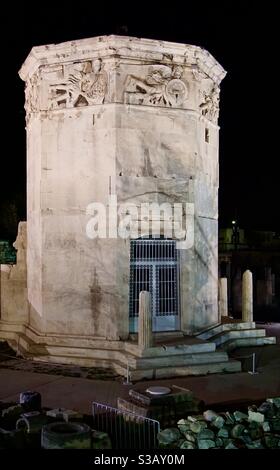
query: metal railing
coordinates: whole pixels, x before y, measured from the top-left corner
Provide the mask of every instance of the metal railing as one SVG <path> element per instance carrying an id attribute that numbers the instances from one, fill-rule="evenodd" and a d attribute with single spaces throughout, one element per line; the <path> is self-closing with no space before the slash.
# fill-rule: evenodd
<path id="1" fill-rule="evenodd" d="M 157 448 L 157 436 L 160 430 L 160 424 L 158 421 L 148 418 L 129 412 L 114 408 L 110 406 L 97 402 L 93 402 L 92 404 L 93 426 L 95 430 L 106 432 L 111 438 L 113 449 L 144 449 L 148 450 Z"/>

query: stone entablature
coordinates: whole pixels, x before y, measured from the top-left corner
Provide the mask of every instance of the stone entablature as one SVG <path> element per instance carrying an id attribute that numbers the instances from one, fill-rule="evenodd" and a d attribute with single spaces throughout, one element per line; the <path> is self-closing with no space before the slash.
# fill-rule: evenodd
<path id="1" fill-rule="evenodd" d="M 113 36 L 106 36 L 54 45 L 34 47 L 20 70 L 20 77 L 26 81 L 26 104 L 27 122 L 31 114 L 38 112 L 113 103 L 123 103 L 137 105 L 176 108 L 196 111 L 208 120 L 216 124 L 218 119 L 220 83 L 226 72 L 207 51 L 195 46 L 142 39 Z"/>

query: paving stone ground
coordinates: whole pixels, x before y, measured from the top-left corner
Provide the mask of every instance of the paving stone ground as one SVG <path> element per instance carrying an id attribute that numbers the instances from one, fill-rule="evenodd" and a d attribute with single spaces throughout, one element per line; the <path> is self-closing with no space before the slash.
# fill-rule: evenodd
<path id="1" fill-rule="evenodd" d="M 27 363 L 11 357 L 2 356 L 0 351 L 0 401 L 18 401 L 20 392 L 27 390 L 36 390 L 42 394 L 43 407 L 63 407 L 91 414 L 91 402 L 96 401 L 116 407 L 117 397 L 127 397 L 130 386 L 123 385 L 123 379 L 110 372 L 105 372 L 101 370 L 71 367 L 67 368 L 51 365 L 50 366 Z M 234 351 L 234 356 L 242 359 L 244 369 L 243 373 L 225 374 L 216 374 L 205 376 L 180 378 L 143 382 L 143 386 L 155 384 L 168 385 L 175 384 L 191 389 L 199 399 L 203 399 L 208 408 L 212 405 L 245 402 L 251 403 L 255 400 L 259 401 L 271 396 L 280 396 L 280 323 L 263 326 L 268 330 L 268 334 L 277 336 L 278 344 L 255 348 L 242 348 Z M 254 352 L 256 353 L 258 375 L 250 375 L 247 371 L 251 369 L 251 358 L 245 358 Z"/>

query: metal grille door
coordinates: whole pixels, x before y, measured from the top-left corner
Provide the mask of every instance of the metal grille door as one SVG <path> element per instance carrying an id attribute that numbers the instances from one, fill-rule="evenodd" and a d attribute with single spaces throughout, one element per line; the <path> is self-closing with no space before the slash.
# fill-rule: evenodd
<path id="1" fill-rule="evenodd" d="M 175 240 L 157 239 L 139 239 L 131 241 L 130 266 L 130 307 L 129 311 L 130 319 L 130 332 L 136 332 L 138 328 L 139 294 L 143 289 L 151 293 L 152 303 L 153 331 L 170 331 L 179 329 L 178 261 L 178 256 Z"/>

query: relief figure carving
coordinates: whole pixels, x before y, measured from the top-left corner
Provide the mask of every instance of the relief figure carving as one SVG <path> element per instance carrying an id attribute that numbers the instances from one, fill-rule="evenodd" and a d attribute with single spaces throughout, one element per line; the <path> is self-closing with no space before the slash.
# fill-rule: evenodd
<path id="1" fill-rule="evenodd" d="M 27 124 L 28 124 L 31 114 L 36 112 L 39 111 L 39 101 L 38 80 L 38 74 L 34 74 L 26 83 L 25 90 L 25 106 L 24 106 L 26 113 L 26 120 Z"/>
<path id="2" fill-rule="evenodd" d="M 74 72 L 70 74 L 66 80 L 60 83 L 50 85 L 50 108 L 87 106 L 93 104 L 103 104 L 107 90 L 108 82 L 107 74 L 103 69 L 101 59 L 97 59 L 93 61 L 87 61 L 81 64 L 77 64 Z"/>
<path id="3" fill-rule="evenodd" d="M 217 124 L 219 112 L 219 98 L 220 90 L 218 86 L 214 86 L 210 92 L 210 93 L 203 92 L 203 97 L 204 97 L 203 101 L 200 105 L 200 108 L 202 115 L 211 121 Z"/>
<path id="4" fill-rule="evenodd" d="M 182 104 L 187 97 L 188 91 L 185 83 L 181 79 L 183 72 L 183 68 L 179 66 L 176 66 L 172 69 L 171 67 L 164 65 L 153 65 L 148 67 L 148 71 L 146 77 L 143 78 L 132 74 L 127 76 L 124 94 L 125 103 L 163 106 L 178 106 Z"/>

